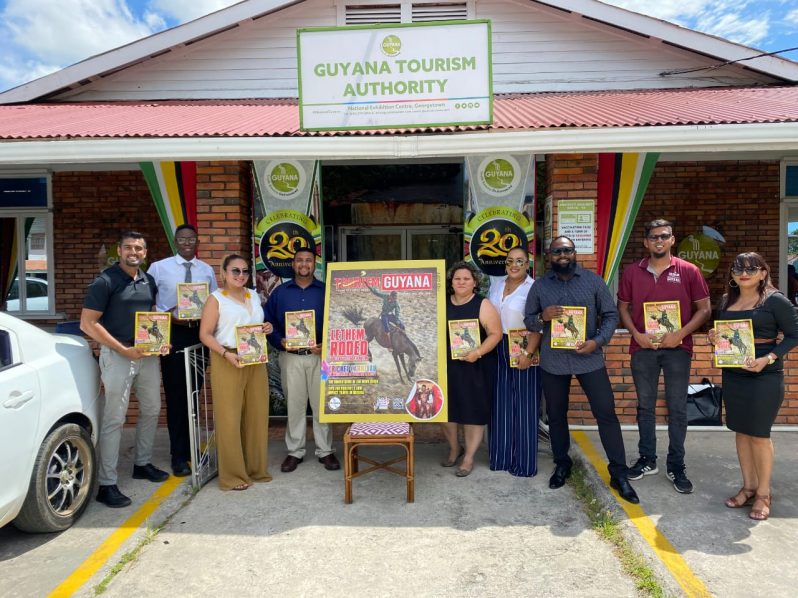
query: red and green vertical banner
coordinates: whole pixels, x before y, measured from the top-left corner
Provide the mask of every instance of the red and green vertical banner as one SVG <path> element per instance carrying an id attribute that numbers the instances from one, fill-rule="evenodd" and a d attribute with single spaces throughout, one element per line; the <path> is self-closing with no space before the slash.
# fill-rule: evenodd
<path id="1" fill-rule="evenodd" d="M 253 161 L 253 176 L 255 193 L 254 226 L 254 251 L 257 276 L 257 287 L 262 297 L 269 295 L 266 289 L 278 284 L 280 280 L 293 277 L 292 264 L 294 254 L 298 248 L 310 248 L 316 255 L 315 276 L 324 281 L 325 268 L 320 183 L 320 167 L 317 161 L 283 159 L 268 161 Z"/>
<path id="2" fill-rule="evenodd" d="M 598 199 L 596 211 L 597 237 L 597 271 L 608 283 L 616 276 L 641 204 L 657 161 L 659 157 L 658 153 L 622 153 L 615 154 L 606 153 L 599 154 L 598 175 Z"/>
<path id="3" fill-rule="evenodd" d="M 161 161 L 163 162 L 141 162 L 140 166 L 157 210 L 172 251 L 176 253 L 173 236 L 175 229 L 182 224 L 191 224 L 197 227 L 196 176 L 196 162 L 187 162 Z"/>
<path id="4" fill-rule="evenodd" d="M 465 259 L 472 262 L 487 276 L 503 276 L 505 272 L 505 260 L 508 252 L 515 247 L 524 247 L 529 254 L 530 264 L 534 264 L 535 241 L 534 236 L 535 209 L 534 196 L 534 154 L 513 155 L 512 154 L 471 156 L 466 159 L 469 177 L 469 197 L 466 204 L 464 228 L 464 251 Z"/>

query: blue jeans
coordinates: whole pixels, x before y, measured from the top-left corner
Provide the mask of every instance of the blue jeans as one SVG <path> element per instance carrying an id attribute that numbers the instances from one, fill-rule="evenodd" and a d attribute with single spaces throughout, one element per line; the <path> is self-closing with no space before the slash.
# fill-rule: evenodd
<path id="1" fill-rule="evenodd" d="M 690 374 L 691 354 L 679 348 L 654 350 L 650 349 L 640 349 L 631 356 L 631 368 L 638 399 L 637 415 L 639 434 L 639 456 L 656 461 L 656 407 L 660 370 L 664 375 L 665 396 L 668 412 L 668 424 L 669 446 L 667 460 L 667 471 L 681 470 L 684 466 L 685 451 L 684 446 L 687 429 L 686 402 Z"/>

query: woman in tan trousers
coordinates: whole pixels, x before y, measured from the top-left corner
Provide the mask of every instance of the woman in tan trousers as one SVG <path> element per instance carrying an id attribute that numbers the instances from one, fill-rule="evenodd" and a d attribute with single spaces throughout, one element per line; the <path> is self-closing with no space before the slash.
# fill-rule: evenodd
<path id="1" fill-rule="evenodd" d="M 213 395 L 215 428 L 217 442 L 219 485 L 222 490 L 246 490 L 254 482 L 269 482 L 272 478 L 268 471 L 268 407 L 269 391 L 266 364 L 244 366 L 240 363 L 236 349 L 235 326 L 263 323 L 264 333 L 271 333 L 272 325 L 264 322 L 263 310 L 257 293 L 247 287 L 250 271 L 247 261 L 241 255 L 233 254 L 224 258 L 221 269 L 223 287 L 212 293 L 205 304 L 200 325 L 200 341 L 211 350 L 211 386 Z"/>

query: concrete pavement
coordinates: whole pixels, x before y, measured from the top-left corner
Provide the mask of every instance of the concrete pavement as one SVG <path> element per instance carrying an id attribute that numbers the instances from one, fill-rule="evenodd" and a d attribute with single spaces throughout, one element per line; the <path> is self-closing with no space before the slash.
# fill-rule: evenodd
<path id="1" fill-rule="evenodd" d="M 374 595 L 471 596 L 526 595 L 637 596 L 634 581 L 625 575 L 611 547 L 596 536 L 570 486 L 553 492 L 546 486 L 552 467 L 550 453 L 541 451 L 538 477 L 523 479 L 488 470 L 485 451 L 480 451 L 473 475 L 462 479 L 437 464 L 446 449 L 440 444 L 416 444 L 416 503 L 406 504 L 404 479 L 380 471 L 354 480 L 354 504 L 343 504 L 343 472 L 328 472 L 311 456 L 292 474 L 282 474 L 278 467 L 285 453 L 281 441 L 270 445 L 272 481 L 239 493 L 221 493 L 214 480 L 193 498 L 185 484 L 172 493 L 149 520 L 152 527 L 172 516 L 161 532 L 113 579 L 106 594 L 114 596 L 159 596 L 206 595 L 233 592 L 243 595 L 328 596 Z M 690 431 L 687 443 L 688 474 L 696 486 L 694 495 L 676 494 L 663 472 L 634 483 L 641 498 L 640 507 L 622 509 L 596 472 L 589 467 L 589 479 L 601 500 L 618 515 L 633 546 L 651 562 L 669 595 L 792 596 L 798 577 L 791 562 L 798 532 L 798 506 L 793 499 L 798 486 L 798 433 L 775 433 L 776 461 L 772 520 L 760 523 L 747 519 L 747 509 L 729 510 L 721 503 L 740 486 L 732 433 Z M 25 536 L 7 528 L 0 530 L 0 596 L 41 596 L 53 590 L 87 559 L 96 565 L 97 549 L 150 495 L 155 485 L 122 477 L 119 485 L 135 499 L 132 509 L 111 510 L 94 502 L 75 528 L 57 536 Z M 140 528 L 98 567 L 76 594 L 87 597 L 124 553 L 144 536 Z M 636 458 L 636 432 L 624 432 L 629 460 Z M 596 432 L 587 432 L 583 441 L 603 458 Z M 666 453 L 667 434 L 660 432 L 660 455 Z M 166 446 L 166 432 L 159 432 L 158 447 Z M 580 444 L 574 442 L 574 453 L 581 454 Z M 684 584 L 691 575 L 699 584 Z M 167 463 L 159 453 L 156 463 Z"/>

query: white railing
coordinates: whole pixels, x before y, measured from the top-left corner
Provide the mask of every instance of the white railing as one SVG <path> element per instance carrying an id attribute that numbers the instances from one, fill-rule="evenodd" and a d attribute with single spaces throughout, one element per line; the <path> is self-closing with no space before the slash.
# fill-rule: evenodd
<path id="1" fill-rule="evenodd" d="M 188 411 L 190 419 L 189 425 L 190 437 L 192 485 L 196 491 L 217 475 L 218 467 L 213 410 L 206 373 L 209 361 L 207 350 L 201 343 L 184 348 Z"/>

